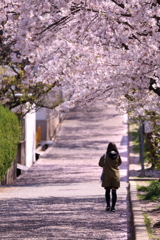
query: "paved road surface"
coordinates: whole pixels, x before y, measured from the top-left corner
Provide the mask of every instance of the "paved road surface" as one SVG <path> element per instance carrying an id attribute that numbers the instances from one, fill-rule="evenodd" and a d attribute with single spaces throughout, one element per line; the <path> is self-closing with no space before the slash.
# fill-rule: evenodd
<path id="1" fill-rule="evenodd" d="M 118 116 L 116 111 L 113 106 L 108 103 L 106 109 L 99 104 L 93 105 L 87 109 L 76 108 L 69 113 L 63 123 L 57 137 L 55 146 L 46 151 L 46 154 L 40 159 L 24 174 L 11 186 L 3 187 L 0 190 L 0 240 L 7 239 L 18 239 L 27 240 L 31 239 L 38 240 L 70 240 L 74 239 L 79 240 L 104 240 L 108 239 L 115 240 L 124 240 L 128 239 L 127 228 L 127 171 L 128 166 L 127 159 L 127 120 L 126 116 Z M 101 155 L 105 152 L 107 145 L 109 141 L 114 141 L 118 146 L 123 162 L 121 169 L 121 187 L 118 191 L 118 199 L 115 213 L 105 212 L 105 207 L 104 190 L 101 186 L 99 178 L 101 173 L 101 168 L 98 167 L 98 162 Z"/>

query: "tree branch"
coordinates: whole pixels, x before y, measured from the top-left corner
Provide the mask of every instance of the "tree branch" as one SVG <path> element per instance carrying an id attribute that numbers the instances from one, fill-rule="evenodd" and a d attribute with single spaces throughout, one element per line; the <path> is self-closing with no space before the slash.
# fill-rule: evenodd
<path id="1" fill-rule="evenodd" d="M 110 0 L 113 2 L 117 5 L 123 9 L 125 8 L 125 5 L 122 3 L 117 3 L 117 1 L 115 0 Z"/>
<path id="2" fill-rule="evenodd" d="M 153 91 L 155 93 L 159 96 L 160 96 L 160 87 L 154 88 L 153 85 L 156 84 L 156 80 L 151 78 L 150 81 L 149 90 Z"/>

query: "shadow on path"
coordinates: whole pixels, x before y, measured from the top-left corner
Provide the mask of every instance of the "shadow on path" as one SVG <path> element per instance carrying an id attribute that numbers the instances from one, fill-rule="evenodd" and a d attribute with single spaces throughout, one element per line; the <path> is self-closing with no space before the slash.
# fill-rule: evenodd
<path id="1" fill-rule="evenodd" d="M 12 236 L 16 236 L 20 239 L 41 239 L 106 239 L 106 231 L 108 238 L 110 235 L 111 239 L 117 239 L 113 237 L 113 223 L 114 225 L 114 233 L 118 233 L 119 239 L 123 239 L 124 235 L 126 238 L 126 233 L 122 227 L 127 223 L 126 215 L 120 212 L 121 201 L 119 201 L 119 207 L 118 216 L 122 221 L 115 223 L 114 213 L 106 213 L 102 207 L 104 200 L 102 197 L 74 198 L 69 198 L 50 197 L 46 198 L 15 199 L 1 200 L 0 205 L 4 207 L 0 212 L 1 217 L 0 220 L 0 226 L 1 238 L 2 240 L 4 235 L 8 239 L 13 239 Z M 8 209 L 10 209 L 9 216 L 9 220 L 8 217 Z M 110 220 L 108 221 L 108 216 Z"/>

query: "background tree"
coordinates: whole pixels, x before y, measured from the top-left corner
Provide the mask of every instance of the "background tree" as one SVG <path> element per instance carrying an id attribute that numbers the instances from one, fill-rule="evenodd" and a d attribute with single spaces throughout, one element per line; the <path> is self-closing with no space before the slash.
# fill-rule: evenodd
<path id="1" fill-rule="evenodd" d="M 23 77 L 21 81 L 22 86 L 35 89 L 39 83 L 46 85 L 57 86 L 64 91 L 70 96 L 70 101 L 63 103 L 62 108 L 72 107 L 76 104 L 87 104 L 97 98 L 105 100 L 110 96 L 119 109 L 120 106 L 126 111 L 132 109 L 134 103 L 135 115 L 144 115 L 146 110 L 159 111 L 160 80 L 159 79 L 160 70 L 159 59 L 159 42 L 160 24 L 159 1 L 155 0 L 147 0 L 143 1 L 137 0 L 132 1 L 122 0 L 95 1 L 59 0 L 49 0 L 41 1 L 31 0 L 27 1 L 21 0 L 15 0 L 14 3 L 10 0 L 3 0 L 0 6 L 1 15 L 1 30 L 3 33 L 1 38 L 4 46 L 9 46 L 9 57 L 12 63 L 23 65 Z M 128 101 L 127 94 L 130 98 L 134 98 L 134 102 Z"/>
<path id="2" fill-rule="evenodd" d="M 22 62 L 21 63 L 13 62 L 10 56 L 12 52 L 11 46 L 9 45 L 4 45 L 2 40 L 1 42 L 0 40 L 0 90 L 1 88 L 0 95 L 0 101 L 3 106 L 8 108 L 10 109 L 17 108 L 18 113 L 19 112 L 24 112 L 21 110 L 26 109 L 25 113 L 28 111 L 30 111 L 32 107 L 38 109 L 42 107 L 48 107 L 52 107 L 51 108 L 56 106 L 60 103 L 54 97 L 54 105 L 53 107 L 53 103 L 49 106 L 50 102 L 48 99 L 46 104 L 46 97 L 51 90 L 52 92 L 56 84 L 56 82 L 52 83 L 47 83 L 43 84 L 42 82 L 38 82 L 34 84 L 33 81 L 29 80 L 29 84 L 25 85 L 23 79 L 25 78 L 24 73 L 24 68 L 27 63 L 28 65 L 28 60 L 22 60 Z M 0 39 L 3 39 L 3 33 L 4 32 L 0 31 Z M 29 108 L 27 110 L 26 107 L 26 103 L 30 102 Z M 52 97 L 51 100 L 52 101 Z"/>

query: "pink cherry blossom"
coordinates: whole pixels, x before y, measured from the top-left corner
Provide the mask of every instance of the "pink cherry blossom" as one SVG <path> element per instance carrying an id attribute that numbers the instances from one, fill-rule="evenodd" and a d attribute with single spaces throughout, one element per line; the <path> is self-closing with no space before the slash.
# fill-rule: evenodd
<path id="1" fill-rule="evenodd" d="M 0 4 L 0 28 L 3 32 L 2 37 L 4 46 L 9 46 L 12 52 L 10 56 L 14 64 L 25 62 L 23 81 L 29 86 L 32 78 L 32 84 L 37 82 L 48 83 L 52 83 L 56 82 L 59 89 L 63 91 L 66 101 L 60 106 L 65 110 L 78 104 L 85 105 L 91 103 L 96 99 L 100 99 L 105 104 L 109 96 L 118 109 L 125 111 L 130 111 L 134 109 L 134 115 L 145 115 L 145 110 L 160 111 L 160 59 L 159 55 L 160 51 L 160 4 L 158 0 L 146 0 L 142 1 L 138 0 L 109 0 L 105 1 L 91 0 L 86 1 L 70 0 L 3 0 Z"/>

